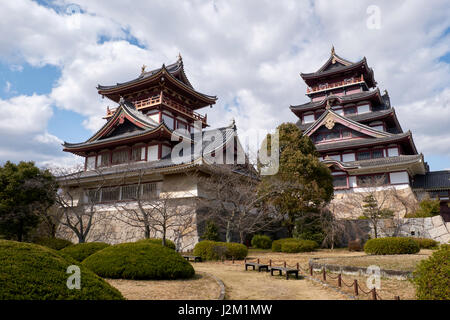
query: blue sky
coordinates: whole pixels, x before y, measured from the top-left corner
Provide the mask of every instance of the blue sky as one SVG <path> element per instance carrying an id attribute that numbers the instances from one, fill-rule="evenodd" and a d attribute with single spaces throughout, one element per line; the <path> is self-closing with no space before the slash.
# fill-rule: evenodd
<path id="1" fill-rule="evenodd" d="M 199 91 L 220 97 L 213 109 L 204 110 L 212 127 L 224 125 L 234 118 L 240 130 L 269 130 L 284 122 L 297 120 L 289 110 L 289 105 L 307 102 L 306 87 L 299 76 L 299 72 L 313 72 L 328 58 L 332 43 L 340 56 L 355 61 L 366 55 L 381 90 L 387 89 L 404 130 L 411 129 L 417 146 L 433 170 L 450 169 L 450 21 L 450 8 L 447 1 L 428 1 L 426 7 L 419 1 L 360 1 L 350 8 L 341 1 L 282 1 L 276 4 L 269 1 L 196 1 L 188 2 L 170 1 L 134 2 L 131 6 L 119 1 L 38 1 L 17 0 L 0 4 L 0 12 L 4 18 L 0 23 L 2 30 L 9 30 L 18 21 L 22 22 L 0 38 L 0 108 L 5 118 L 0 130 L 4 138 L 0 145 L 0 161 L 34 160 L 40 165 L 69 164 L 80 162 L 80 158 L 62 153 L 61 141 L 77 142 L 85 140 L 102 125 L 106 106 L 115 104 L 98 96 L 95 88 L 97 84 L 113 84 L 136 78 L 143 63 L 152 68 L 173 62 L 181 51 L 189 79 Z M 380 11 L 380 29 L 371 29 L 366 26 L 368 6 L 376 4 Z M 16 148 L 27 148 L 25 153 Z"/>

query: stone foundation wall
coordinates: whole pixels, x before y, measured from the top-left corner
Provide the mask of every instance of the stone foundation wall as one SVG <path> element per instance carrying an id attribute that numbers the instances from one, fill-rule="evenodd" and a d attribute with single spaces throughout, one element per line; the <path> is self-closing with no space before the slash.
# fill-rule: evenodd
<path id="1" fill-rule="evenodd" d="M 432 239 L 442 244 L 446 243 L 450 243 L 450 223 L 445 223 L 441 216 L 433 216 L 435 217 L 423 218 L 414 218 L 386 219 L 380 220 L 377 225 L 378 237 L 390 237 L 394 236 L 403 237 L 412 237 Z M 368 220 L 349 220 L 345 222 L 345 230 L 341 240 L 342 245 L 347 245 L 349 240 L 359 239 L 366 240 L 370 237 L 374 239 L 374 229 L 371 222 Z"/>

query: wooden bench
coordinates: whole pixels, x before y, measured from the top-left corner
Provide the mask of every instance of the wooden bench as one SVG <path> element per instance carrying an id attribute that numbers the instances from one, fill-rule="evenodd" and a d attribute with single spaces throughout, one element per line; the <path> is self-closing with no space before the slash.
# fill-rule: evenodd
<path id="1" fill-rule="evenodd" d="M 248 268 L 248 267 L 252 267 L 254 271 L 257 267 L 259 273 L 262 269 L 266 269 L 264 270 L 269 271 L 269 265 L 265 264 L 261 264 L 252 262 L 246 262 L 245 265 L 245 269 L 247 272 Z"/>
<path id="2" fill-rule="evenodd" d="M 186 259 L 187 261 L 191 261 L 191 260 L 195 262 L 202 262 L 202 258 L 199 256 L 183 255 L 182 257 Z"/>
<path id="3" fill-rule="evenodd" d="M 290 274 L 294 274 L 297 280 L 299 278 L 298 276 L 299 270 L 291 268 L 281 267 L 274 266 L 270 268 L 270 271 L 272 276 L 274 275 L 273 272 L 275 271 L 279 271 L 279 275 L 281 276 L 283 271 L 286 275 L 286 280 L 288 280 Z"/>

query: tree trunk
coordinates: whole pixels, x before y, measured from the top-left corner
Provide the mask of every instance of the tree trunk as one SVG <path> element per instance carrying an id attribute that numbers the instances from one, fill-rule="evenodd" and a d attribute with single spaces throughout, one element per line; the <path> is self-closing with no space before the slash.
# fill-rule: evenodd
<path id="1" fill-rule="evenodd" d="M 227 222 L 226 231 L 226 242 L 231 242 L 231 226 L 230 228 L 231 222 L 229 221 Z"/>
<path id="2" fill-rule="evenodd" d="M 145 233 L 144 237 L 147 239 L 151 238 L 150 237 L 150 228 L 147 224 L 145 227 Z"/>

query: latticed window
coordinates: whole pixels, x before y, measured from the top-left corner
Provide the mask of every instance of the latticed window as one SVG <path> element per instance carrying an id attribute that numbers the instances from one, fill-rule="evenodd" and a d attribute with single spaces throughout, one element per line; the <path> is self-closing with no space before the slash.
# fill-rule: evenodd
<path id="1" fill-rule="evenodd" d="M 116 201 L 120 199 L 120 187 L 104 187 L 106 188 L 102 188 L 102 202 L 112 201 Z"/>
<path id="2" fill-rule="evenodd" d="M 138 161 L 143 160 L 142 157 L 142 147 L 137 147 L 139 148 L 133 148 L 132 151 L 132 161 Z"/>
<path id="3" fill-rule="evenodd" d="M 385 185 L 389 184 L 388 174 L 377 174 L 375 175 L 367 175 L 357 176 L 357 182 L 358 186 L 372 186 L 370 187 L 376 186 Z"/>
<path id="4" fill-rule="evenodd" d="M 384 151 L 381 149 L 376 149 L 378 150 L 373 150 L 372 153 L 372 158 L 383 158 L 384 156 Z"/>
<path id="5" fill-rule="evenodd" d="M 139 187 L 138 189 L 138 184 L 134 184 L 136 185 L 132 185 L 122 186 L 122 195 L 121 200 L 134 200 L 138 199 L 138 193 Z"/>
<path id="6" fill-rule="evenodd" d="M 121 149 L 123 150 L 114 151 L 112 155 L 112 163 L 115 164 L 125 163 L 128 162 L 129 157 L 129 153 L 128 149 Z"/>
<path id="7" fill-rule="evenodd" d="M 146 183 L 142 185 L 142 198 L 145 199 L 155 198 L 158 196 L 157 183 Z"/>
<path id="8" fill-rule="evenodd" d="M 347 176 L 343 175 L 339 176 L 333 176 L 333 186 L 336 187 L 347 187 Z"/>
<path id="9" fill-rule="evenodd" d="M 366 151 L 362 152 L 358 152 L 357 155 L 357 160 L 366 160 L 371 158 L 371 152 L 369 151 Z"/>
<path id="10" fill-rule="evenodd" d="M 87 191 L 87 199 L 88 203 L 96 203 L 100 202 L 100 197 L 101 191 L 98 189 L 90 189 L 88 190 Z"/>
<path id="11" fill-rule="evenodd" d="M 110 157 L 109 153 L 103 153 L 99 156 L 101 157 L 100 166 L 108 166 L 110 162 L 108 161 L 110 161 Z"/>

